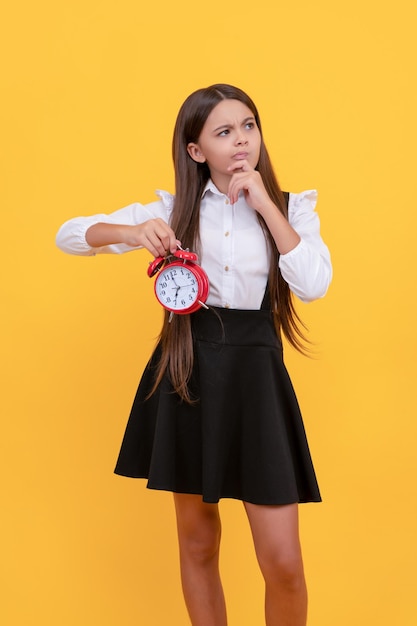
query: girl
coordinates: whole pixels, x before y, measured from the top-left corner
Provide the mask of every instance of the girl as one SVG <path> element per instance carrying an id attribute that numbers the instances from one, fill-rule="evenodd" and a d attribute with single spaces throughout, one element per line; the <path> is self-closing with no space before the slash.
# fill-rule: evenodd
<path id="1" fill-rule="evenodd" d="M 160 191 L 158 201 L 144 206 L 136 203 L 108 215 L 76 218 L 65 223 L 58 232 L 57 245 L 65 252 L 87 256 L 99 253 L 120 253 L 145 247 L 153 256 L 170 256 L 181 246 L 196 250 L 210 281 L 208 307 L 187 315 L 165 315 L 161 336 L 138 388 L 115 470 L 120 475 L 147 478 L 149 488 L 173 491 L 176 511 L 182 584 L 192 626 L 225 626 L 227 622 L 225 603 L 218 569 L 221 528 L 218 500 L 225 497 L 242 500 L 251 528 L 257 557 L 266 585 L 265 613 L 267 626 L 305 626 L 307 611 L 307 596 L 298 531 L 298 503 L 321 499 L 295 394 L 282 359 L 281 332 L 296 349 L 305 350 L 299 321 L 292 302 L 292 293 L 305 302 L 325 296 L 332 274 L 329 252 L 319 234 L 319 220 L 315 212 L 316 191 L 285 195 L 278 185 L 262 136 L 259 115 L 254 103 L 241 89 L 219 83 L 191 94 L 182 105 L 176 122 L 173 141 L 176 196 Z"/>

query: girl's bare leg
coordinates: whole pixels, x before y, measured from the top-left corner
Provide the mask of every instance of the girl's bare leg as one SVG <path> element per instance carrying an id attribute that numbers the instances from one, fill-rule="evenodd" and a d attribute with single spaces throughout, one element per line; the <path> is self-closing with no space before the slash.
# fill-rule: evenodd
<path id="1" fill-rule="evenodd" d="M 299 537 L 298 514 L 298 505 L 294 504 L 281 506 L 259 505 L 244 503 L 252 531 L 256 553 L 265 582 L 265 614 L 267 626 L 306 626 L 307 616 L 307 595 Z"/>
<path id="2" fill-rule="evenodd" d="M 217 504 L 208 504 L 203 502 L 201 496 L 186 494 L 174 494 L 180 554 L 181 577 L 184 596 L 189 615 L 193 626 L 227 626 L 227 621 L 224 597 L 219 571 L 219 553 L 221 533 L 221 525 Z"/>

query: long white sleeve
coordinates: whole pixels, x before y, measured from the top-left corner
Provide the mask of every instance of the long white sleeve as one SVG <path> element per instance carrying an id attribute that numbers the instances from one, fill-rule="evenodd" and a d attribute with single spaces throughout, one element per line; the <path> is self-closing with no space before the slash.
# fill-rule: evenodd
<path id="1" fill-rule="evenodd" d="M 161 200 L 145 205 L 138 203 L 134 203 L 109 214 L 97 214 L 90 216 L 83 216 L 74 218 L 67 221 L 60 227 L 56 236 L 56 244 L 62 251 L 70 254 L 84 256 L 92 256 L 105 253 L 119 254 L 138 249 L 124 244 L 115 244 L 106 246 L 99 248 L 94 248 L 89 245 L 86 240 L 86 233 L 88 229 L 95 224 L 100 223 L 105 223 L 129 225 L 135 225 L 140 224 L 150 219 L 159 217 L 168 222 L 172 201 L 169 200 L 173 197 L 165 192 L 160 192 L 161 196 Z"/>
<path id="2" fill-rule="evenodd" d="M 280 256 L 279 266 L 283 277 L 289 285 L 292 292 L 304 302 L 308 302 L 322 297 L 326 294 L 332 278 L 332 268 L 330 254 L 320 235 L 320 220 L 315 210 L 317 199 L 317 193 L 314 189 L 297 194 L 290 194 L 289 209 L 289 222 L 301 238 L 300 243 L 292 250 L 286 254 Z"/>

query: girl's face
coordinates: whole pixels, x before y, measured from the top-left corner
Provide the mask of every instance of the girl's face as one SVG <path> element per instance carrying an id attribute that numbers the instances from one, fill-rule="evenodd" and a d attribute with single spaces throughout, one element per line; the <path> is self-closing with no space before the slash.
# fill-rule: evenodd
<path id="1" fill-rule="evenodd" d="M 197 143 L 190 143 L 187 147 L 188 153 L 194 161 L 201 163 L 206 162 L 209 168 L 211 177 L 214 183 L 222 193 L 227 193 L 231 175 L 240 169 L 229 171 L 228 168 L 240 161 L 246 160 L 251 167 L 255 168 L 259 160 L 261 141 L 261 136 L 252 111 L 244 104 L 238 100 L 230 99 L 225 99 L 215 106 L 207 118 Z"/>

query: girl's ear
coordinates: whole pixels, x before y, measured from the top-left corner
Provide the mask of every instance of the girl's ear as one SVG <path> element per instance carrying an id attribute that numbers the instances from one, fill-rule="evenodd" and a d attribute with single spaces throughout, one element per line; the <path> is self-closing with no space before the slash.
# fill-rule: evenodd
<path id="1" fill-rule="evenodd" d="M 193 160 L 199 163 L 204 163 L 206 160 L 205 156 L 204 156 L 199 147 L 198 144 L 194 143 L 190 143 L 187 145 L 187 149 L 188 153 Z"/>

